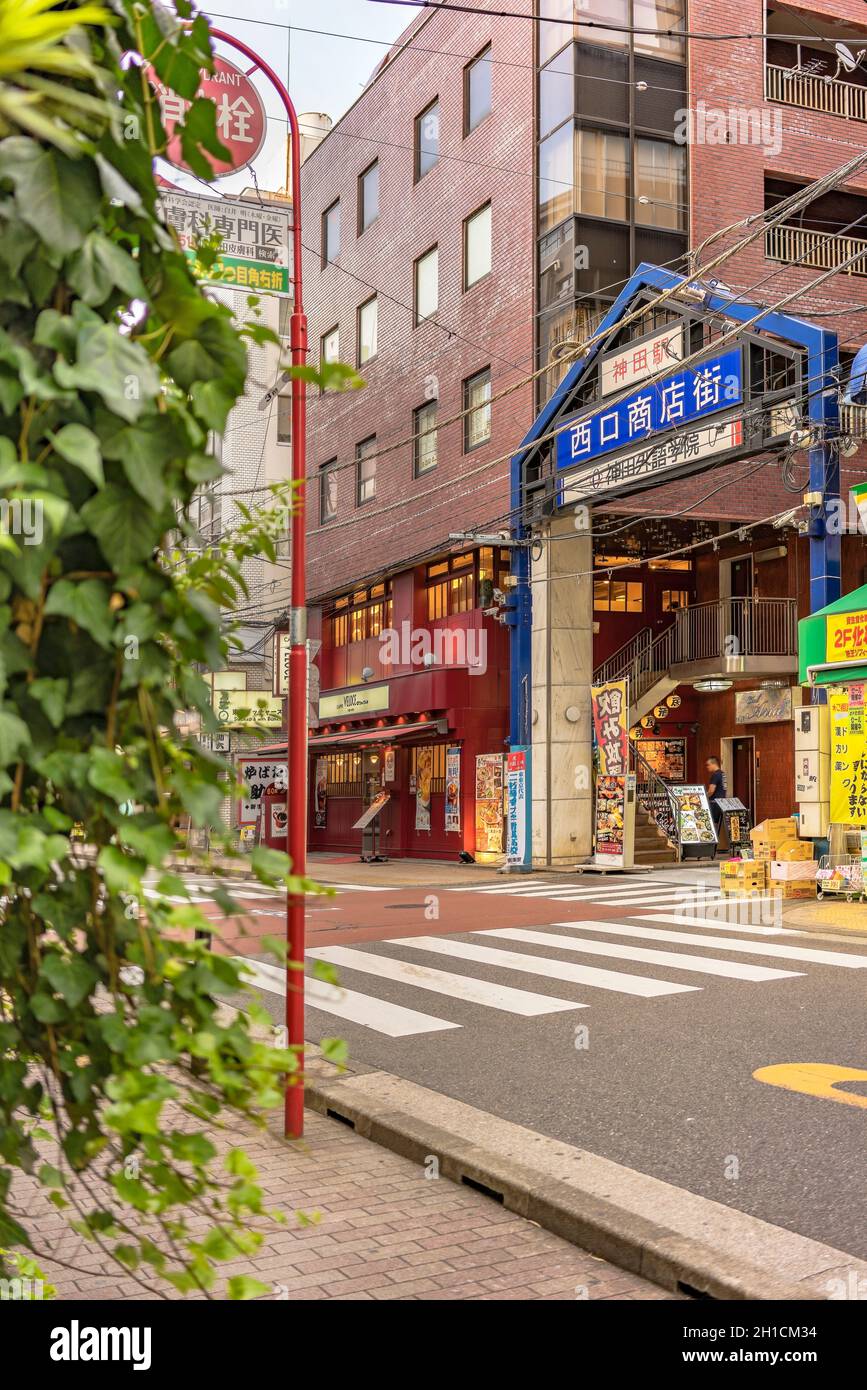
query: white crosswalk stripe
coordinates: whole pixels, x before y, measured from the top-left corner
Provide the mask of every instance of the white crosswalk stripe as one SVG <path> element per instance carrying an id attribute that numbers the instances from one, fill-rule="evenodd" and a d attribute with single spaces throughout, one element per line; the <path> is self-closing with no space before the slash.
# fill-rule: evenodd
<path id="1" fill-rule="evenodd" d="M 691 991 L 698 987 L 560 961 L 458 941 L 451 937 L 433 937 L 420 936 L 395 939 L 392 944 L 538 975 L 646 998 Z"/>
<path id="2" fill-rule="evenodd" d="M 661 951 L 590 940 L 572 940 L 552 933 L 514 928 L 503 928 L 475 934 L 516 941 L 557 950 L 605 956 L 659 966 L 665 969 L 675 969 L 755 982 L 795 977 L 802 972 L 786 971 L 680 952 Z M 713 947 L 718 943 L 713 939 L 709 944 Z"/>
<path id="3" fill-rule="evenodd" d="M 575 1002 L 539 994 L 467 976 L 458 975 L 390 957 L 344 947 L 326 947 L 306 951 L 308 957 L 385 979 L 400 982 L 455 998 L 529 1017 L 586 1007 Z"/>
<path id="4" fill-rule="evenodd" d="M 642 939 L 711 947 L 715 950 L 731 950 L 743 953 L 833 966 L 846 969 L 867 969 L 867 955 L 766 942 L 753 942 L 725 936 L 715 936 L 710 939 L 696 933 L 672 931 L 629 923 L 604 922 L 589 920 L 584 922 L 561 922 L 553 925 L 569 930 L 638 937 Z"/>

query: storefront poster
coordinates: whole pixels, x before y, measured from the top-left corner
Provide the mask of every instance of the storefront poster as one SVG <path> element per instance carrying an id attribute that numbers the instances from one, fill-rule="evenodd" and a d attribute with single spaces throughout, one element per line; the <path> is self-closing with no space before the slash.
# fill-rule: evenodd
<path id="1" fill-rule="evenodd" d="M 686 772 L 686 747 L 684 738 L 671 739 L 641 739 L 636 741 L 636 750 L 658 776 L 668 782 L 679 783 L 684 781 Z"/>
<path id="2" fill-rule="evenodd" d="M 321 829 L 326 828 L 327 816 L 327 761 L 326 757 L 316 758 L 315 771 L 314 808 L 314 828 Z"/>
<path id="3" fill-rule="evenodd" d="M 594 733 L 598 752 L 598 773 L 603 776 L 625 776 L 628 770 L 628 714 L 626 681 L 621 681 L 591 688 Z"/>
<path id="4" fill-rule="evenodd" d="M 459 832 L 461 827 L 460 807 L 461 785 L 461 751 L 459 746 L 448 747 L 446 754 L 445 832 Z"/>
<path id="5" fill-rule="evenodd" d="M 826 616 L 826 661 L 830 663 L 838 663 L 842 661 L 867 661 L 867 611 L 862 610 Z"/>
<path id="6" fill-rule="evenodd" d="M 595 855 L 604 860 L 622 859 L 624 852 L 624 827 L 626 796 L 626 777 L 599 775 L 596 780 L 595 845 Z"/>
<path id="7" fill-rule="evenodd" d="M 431 746 L 417 748 L 416 768 L 417 774 L 415 826 L 416 831 L 430 831 L 431 827 L 430 811 L 431 807 L 431 789 L 433 769 L 433 750 Z"/>
<path id="8" fill-rule="evenodd" d="M 249 757 L 238 759 L 238 776 L 244 787 L 240 802 L 238 818 L 239 824 L 253 824 L 257 821 L 260 805 L 266 792 L 271 791 L 287 791 L 287 770 L 286 763 L 266 758 Z"/>
<path id="9" fill-rule="evenodd" d="M 678 818 L 679 836 L 682 844 L 712 844 L 717 841 L 706 791 L 703 785 L 683 785 L 671 787 L 670 791 L 674 799 Z"/>
<path id="10" fill-rule="evenodd" d="M 385 749 L 383 757 L 383 780 L 386 784 L 395 781 L 396 755 L 394 749 Z"/>
<path id="11" fill-rule="evenodd" d="M 503 820 L 503 754 L 480 754 L 476 758 L 475 819 L 476 823 L 476 852 L 499 854 L 503 852 L 504 825 Z"/>
<path id="12" fill-rule="evenodd" d="M 287 833 L 288 817 L 286 806 L 278 802 L 271 802 L 270 807 L 270 814 L 269 837 L 273 839 L 286 837 Z"/>
<path id="13" fill-rule="evenodd" d="M 507 757 L 507 803 L 508 809 L 506 855 L 507 863 L 513 865 L 525 865 L 527 861 L 528 760 L 528 750 L 524 748 L 511 749 Z"/>
<path id="14" fill-rule="evenodd" d="M 859 826 L 867 824 L 867 725 L 865 721 L 865 684 L 859 683 L 829 689 L 828 696 L 831 732 L 830 809 L 830 823 Z"/>

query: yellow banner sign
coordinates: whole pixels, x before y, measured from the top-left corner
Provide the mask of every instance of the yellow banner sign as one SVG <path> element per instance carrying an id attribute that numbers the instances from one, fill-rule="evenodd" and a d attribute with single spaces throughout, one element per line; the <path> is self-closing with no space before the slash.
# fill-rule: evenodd
<path id="1" fill-rule="evenodd" d="M 387 710 L 389 705 L 389 685 L 361 686 L 355 689 L 337 694 L 322 695 L 319 700 L 319 717 L 322 722 L 339 717 L 359 717 L 371 712 Z"/>
<path id="2" fill-rule="evenodd" d="M 826 660 L 831 663 L 838 662 L 863 660 L 867 663 L 867 610 L 826 616 Z"/>
<path id="3" fill-rule="evenodd" d="M 249 726 L 279 728 L 283 725 L 284 700 L 262 691 L 224 690 L 216 689 L 213 694 L 213 706 L 219 723 L 227 728 Z"/>
<path id="4" fill-rule="evenodd" d="M 828 697 L 831 731 L 831 760 L 830 821 L 835 824 L 854 825 L 867 825 L 867 721 L 865 717 L 865 696 L 867 685 L 857 683 L 829 690 Z"/>

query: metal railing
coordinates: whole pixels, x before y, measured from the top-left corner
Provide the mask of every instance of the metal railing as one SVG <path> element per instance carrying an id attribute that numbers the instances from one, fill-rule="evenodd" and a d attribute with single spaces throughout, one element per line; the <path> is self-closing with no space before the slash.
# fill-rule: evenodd
<path id="1" fill-rule="evenodd" d="M 674 666 L 745 656 L 767 657 L 796 655 L 797 651 L 797 601 L 790 598 L 729 598 L 699 604 L 679 610 L 673 623 L 646 646 L 632 654 L 626 647 L 624 659 L 606 674 L 606 680 L 628 680 L 629 703 L 633 705 Z"/>
<path id="2" fill-rule="evenodd" d="M 867 240 L 817 231 L 783 224 L 767 228 L 765 235 L 765 255 L 769 259 L 788 264 L 830 270 L 844 267 L 844 263 L 857 256 L 842 272 L 849 275 L 867 276 Z"/>
<path id="3" fill-rule="evenodd" d="M 847 82 L 815 75 L 796 73 L 791 69 L 774 65 L 765 65 L 765 99 L 850 119 L 867 121 L 867 87 Z"/>
<path id="4" fill-rule="evenodd" d="M 674 801 L 668 786 L 637 749 L 634 743 L 630 742 L 630 764 L 636 775 L 636 797 L 638 806 L 651 818 L 666 838 L 670 846 L 676 848 L 680 858 L 679 819 Z"/>
<path id="5" fill-rule="evenodd" d="M 594 684 L 601 685 L 620 678 L 618 674 L 625 665 L 629 665 L 652 645 L 654 631 L 648 626 L 635 635 L 614 652 L 598 667 L 594 670 L 593 677 Z"/>
<path id="6" fill-rule="evenodd" d="M 867 440 L 867 405 L 847 404 L 841 403 L 839 410 L 839 423 L 840 435 L 861 440 Z"/>

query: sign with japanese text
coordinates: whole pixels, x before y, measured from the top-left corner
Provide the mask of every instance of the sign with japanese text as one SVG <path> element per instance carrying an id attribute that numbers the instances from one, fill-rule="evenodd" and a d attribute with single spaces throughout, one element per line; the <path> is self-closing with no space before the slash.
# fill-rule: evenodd
<path id="1" fill-rule="evenodd" d="M 706 791 L 704 785 L 683 785 L 671 787 L 670 791 L 674 802 L 678 825 L 679 837 L 681 845 L 696 844 L 709 846 L 715 844 L 717 839 Z"/>
<path id="2" fill-rule="evenodd" d="M 828 698 L 831 738 L 830 803 L 830 820 L 832 824 L 858 826 L 867 825 L 867 722 L 865 718 L 865 684 L 858 683 L 829 689 Z"/>
<path id="3" fill-rule="evenodd" d="M 567 423 L 556 438 L 557 469 L 573 468 L 595 457 L 627 447 L 657 432 L 677 429 L 692 421 L 740 402 L 743 398 L 743 367 L 741 350 L 737 348 L 705 360 L 695 367 L 685 368 L 575 422 Z"/>
<path id="4" fill-rule="evenodd" d="M 230 161 L 217 160 L 213 155 L 206 155 L 212 166 L 214 179 L 227 176 L 243 168 L 257 157 L 265 140 L 267 120 L 263 102 L 254 84 L 244 72 L 223 57 L 215 56 L 213 73 L 202 72 L 196 97 L 213 101 L 216 108 L 216 130 L 220 142 L 230 153 Z M 168 141 L 165 158 L 178 168 L 189 169 L 182 155 L 180 131 L 192 103 L 164 84 L 151 67 L 148 71 L 148 78 L 157 94 L 162 122 Z"/>
<path id="5" fill-rule="evenodd" d="M 666 329 L 643 342 L 635 343 L 625 349 L 602 359 L 600 370 L 601 395 L 609 395 L 613 390 L 628 388 L 682 359 L 684 355 L 684 328 L 682 324 Z"/>
<path id="6" fill-rule="evenodd" d="M 197 258 L 197 248 L 201 240 L 215 234 L 221 238 L 220 253 L 210 277 L 217 283 L 254 290 L 265 290 L 286 293 L 290 292 L 290 273 L 289 269 L 290 237 L 288 214 L 279 209 L 264 207 L 257 203 L 239 202 L 192 194 L 163 191 L 159 198 L 166 222 L 173 229 L 188 260 L 195 265 Z"/>
<path id="7" fill-rule="evenodd" d="M 567 477 L 561 489 L 559 505 L 563 506 L 587 498 L 595 501 L 612 492 L 622 493 L 626 489 L 652 485 L 658 477 L 674 471 L 691 471 L 691 465 L 709 457 L 740 447 L 743 443 L 743 423 L 739 418 L 678 433 L 635 453 L 619 456 L 609 461 L 580 470 Z"/>
<path id="8" fill-rule="evenodd" d="M 459 832 L 461 827 L 460 803 L 461 799 L 461 750 L 459 746 L 449 746 L 446 752 L 445 807 L 445 832 Z"/>
<path id="9" fill-rule="evenodd" d="M 826 659 L 829 663 L 864 660 L 867 664 L 867 611 L 860 611 L 828 615 L 826 619 Z"/>
<path id="10" fill-rule="evenodd" d="M 500 855 L 503 851 L 503 754 L 477 754 L 476 761 L 475 811 L 476 855 Z"/>
<path id="11" fill-rule="evenodd" d="M 254 727 L 282 727 L 284 715 L 284 700 L 276 698 L 263 691 L 224 690 L 214 689 L 213 694 L 213 708 L 219 723 L 228 728 L 249 726 Z"/>
<path id="12" fill-rule="evenodd" d="M 522 747 L 512 749 L 507 756 L 507 827 L 506 858 L 509 865 L 525 865 L 528 860 L 527 850 L 528 794 L 528 748 Z"/>
<path id="13" fill-rule="evenodd" d="M 600 776 L 625 776 L 628 770 L 628 723 L 627 686 L 625 680 L 591 688 L 594 733 L 598 755 L 598 771 Z"/>
<path id="14" fill-rule="evenodd" d="M 241 795 L 238 818 L 240 824 L 255 823 L 266 792 L 285 792 L 287 788 L 287 766 L 285 762 L 268 758 L 252 757 L 238 758 L 237 766 L 239 779 L 243 784 L 244 790 Z"/>
<path id="15" fill-rule="evenodd" d="M 433 776 L 433 746 L 420 746 L 416 751 L 416 781 L 415 826 L 416 831 L 431 831 L 431 792 Z"/>
<path id="16" fill-rule="evenodd" d="M 341 717 L 358 717 L 370 712 L 387 710 L 389 705 L 389 685 L 363 686 L 341 693 L 320 696 L 318 707 L 319 720 L 326 722 Z"/>
<path id="17" fill-rule="evenodd" d="M 596 780 L 594 843 L 596 860 L 614 867 L 623 864 L 624 850 L 624 826 L 626 810 L 626 776 L 607 776 L 599 775 Z"/>

